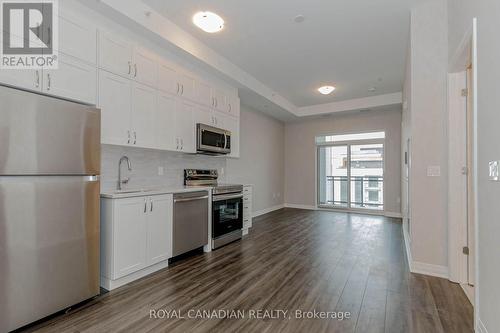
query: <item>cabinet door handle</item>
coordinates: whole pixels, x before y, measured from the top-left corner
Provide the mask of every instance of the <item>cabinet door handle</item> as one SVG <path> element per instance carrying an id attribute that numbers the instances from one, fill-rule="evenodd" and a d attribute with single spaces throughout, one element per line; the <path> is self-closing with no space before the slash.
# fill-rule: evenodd
<path id="1" fill-rule="evenodd" d="M 127 133 L 128 138 L 127 143 L 128 144 L 130 144 L 131 140 L 131 137 L 130 130 L 128 130 Z"/>
<path id="2" fill-rule="evenodd" d="M 48 92 L 51 88 L 51 77 L 50 73 L 48 74 L 47 75 L 47 81 L 48 79 L 47 84 L 47 90 Z"/>
<path id="3" fill-rule="evenodd" d="M 180 85 L 181 84 L 177 83 L 177 89 L 176 93 L 179 94 L 180 90 Z"/>
<path id="4" fill-rule="evenodd" d="M 134 64 L 134 77 L 137 77 L 137 64 Z"/>
<path id="5" fill-rule="evenodd" d="M 215 99 L 215 107 L 219 106 L 218 105 L 218 101 L 216 97 Z"/>
<path id="6" fill-rule="evenodd" d="M 183 95 L 184 89 L 183 88 L 183 84 L 181 84 L 181 95 Z"/>
<path id="7" fill-rule="evenodd" d="M 135 145 L 137 140 L 136 130 L 135 132 L 134 130 L 134 140 L 133 144 Z"/>
<path id="8" fill-rule="evenodd" d="M 183 140 L 181 137 L 181 150 L 183 150 Z"/>
<path id="9" fill-rule="evenodd" d="M 145 197 L 144 202 L 144 213 L 146 213 L 147 209 L 147 200 Z"/>
<path id="10" fill-rule="evenodd" d="M 229 112 L 233 111 L 232 110 L 232 107 L 230 103 L 229 105 Z"/>
<path id="11" fill-rule="evenodd" d="M 36 70 L 35 75 L 35 87 L 37 87 L 37 89 L 40 85 L 40 75 L 39 70 Z"/>
<path id="12" fill-rule="evenodd" d="M 150 212 L 154 211 L 153 210 L 153 202 L 154 201 L 150 200 L 150 204 L 151 204 L 150 208 Z"/>
<path id="13" fill-rule="evenodd" d="M 131 72 L 131 63 L 132 62 L 128 61 L 128 73 L 130 76 Z"/>

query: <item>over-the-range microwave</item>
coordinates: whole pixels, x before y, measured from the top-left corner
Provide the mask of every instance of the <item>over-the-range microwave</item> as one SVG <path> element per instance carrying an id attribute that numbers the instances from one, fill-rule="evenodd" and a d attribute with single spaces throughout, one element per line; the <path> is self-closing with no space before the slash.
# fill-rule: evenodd
<path id="1" fill-rule="evenodd" d="M 199 123 L 197 125 L 197 152 L 203 154 L 217 155 L 230 154 L 231 152 L 231 132 L 226 130 L 222 129 Z"/>

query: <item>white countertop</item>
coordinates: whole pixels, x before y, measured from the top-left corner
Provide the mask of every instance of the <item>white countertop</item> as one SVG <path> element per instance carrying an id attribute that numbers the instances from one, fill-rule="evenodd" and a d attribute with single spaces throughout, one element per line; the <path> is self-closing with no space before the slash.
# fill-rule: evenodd
<path id="1" fill-rule="evenodd" d="M 203 191 L 211 191 L 212 187 L 205 187 L 182 186 L 178 187 L 153 187 L 135 188 L 125 189 L 121 191 L 115 190 L 101 192 L 101 198 L 107 198 L 114 199 L 136 197 L 156 195 L 181 193 Z"/>

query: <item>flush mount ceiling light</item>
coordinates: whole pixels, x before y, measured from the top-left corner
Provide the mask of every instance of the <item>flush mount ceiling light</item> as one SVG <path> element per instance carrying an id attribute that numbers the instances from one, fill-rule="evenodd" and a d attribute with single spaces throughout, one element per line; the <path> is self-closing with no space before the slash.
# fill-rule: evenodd
<path id="1" fill-rule="evenodd" d="M 216 33 L 224 28 L 224 20 L 218 15 L 212 12 L 206 11 L 202 12 L 197 12 L 193 17 L 193 23 L 198 27 L 204 31 L 208 33 Z"/>
<path id="2" fill-rule="evenodd" d="M 321 94 L 326 95 L 327 95 L 333 92 L 336 88 L 333 86 L 321 86 L 323 87 L 318 88 L 318 90 Z"/>

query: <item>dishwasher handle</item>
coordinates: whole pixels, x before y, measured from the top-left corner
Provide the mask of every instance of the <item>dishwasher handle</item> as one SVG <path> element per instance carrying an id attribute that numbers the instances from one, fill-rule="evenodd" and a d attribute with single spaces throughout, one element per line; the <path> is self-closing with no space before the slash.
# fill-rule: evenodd
<path id="1" fill-rule="evenodd" d="M 207 195 L 199 197 L 194 197 L 184 198 L 174 199 L 174 203 L 181 202 L 186 202 L 198 200 L 208 199 L 209 196 Z"/>

